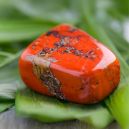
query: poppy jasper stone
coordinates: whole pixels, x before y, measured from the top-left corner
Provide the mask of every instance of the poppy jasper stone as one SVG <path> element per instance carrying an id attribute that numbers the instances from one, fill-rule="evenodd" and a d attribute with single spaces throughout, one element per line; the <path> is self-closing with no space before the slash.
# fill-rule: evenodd
<path id="1" fill-rule="evenodd" d="M 114 54 L 105 46 L 96 40 L 85 32 L 79 29 L 69 25 L 62 24 L 57 26 L 46 33 L 42 35 L 34 41 L 25 49 L 20 58 L 19 63 L 19 67 L 21 76 L 26 85 L 33 90 L 45 95 L 54 96 L 60 99 L 66 100 L 77 103 L 84 104 L 89 104 L 96 103 L 102 100 L 110 94 L 117 86 L 119 82 L 120 78 L 120 65 L 118 60 Z"/>

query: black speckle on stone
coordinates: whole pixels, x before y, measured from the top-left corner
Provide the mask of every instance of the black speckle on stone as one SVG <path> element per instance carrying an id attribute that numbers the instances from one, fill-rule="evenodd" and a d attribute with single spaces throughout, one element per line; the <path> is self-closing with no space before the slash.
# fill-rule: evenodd
<path id="1" fill-rule="evenodd" d="M 97 56 L 96 55 L 93 50 L 91 50 L 87 52 L 84 54 L 84 57 L 91 59 L 93 59 Z"/>
<path id="2" fill-rule="evenodd" d="M 77 50 L 77 48 L 74 52 L 75 55 L 77 56 L 81 56 L 83 54 L 81 50 Z"/>
<path id="3" fill-rule="evenodd" d="M 61 45 L 61 43 L 59 42 L 57 42 L 55 43 L 54 44 L 55 47 L 60 47 Z"/>
<path id="4" fill-rule="evenodd" d="M 54 51 L 55 49 L 56 48 L 51 48 L 50 51 Z"/>
<path id="5" fill-rule="evenodd" d="M 44 56 L 48 53 L 52 52 L 51 51 L 51 49 L 46 47 L 47 48 L 42 49 L 39 54 L 39 55 Z"/>
<path id="6" fill-rule="evenodd" d="M 58 31 L 48 31 L 46 34 L 47 36 L 54 35 L 58 34 Z"/>
<path id="7" fill-rule="evenodd" d="M 48 36 L 52 35 L 57 38 L 61 38 L 63 36 L 61 35 L 60 35 L 58 31 L 53 31 L 55 30 L 51 31 L 50 31 L 46 33 L 46 36 Z"/>
<path id="8" fill-rule="evenodd" d="M 71 53 L 71 50 L 70 49 L 66 49 L 62 52 L 65 53 Z"/>

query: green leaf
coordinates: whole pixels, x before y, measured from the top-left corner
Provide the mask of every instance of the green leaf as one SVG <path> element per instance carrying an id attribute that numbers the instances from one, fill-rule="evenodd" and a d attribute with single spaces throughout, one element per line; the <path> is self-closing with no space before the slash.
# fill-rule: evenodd
<path id="1" fill-rule="evenodd" d="M 13 106 L 13 102 L 1 102 L 0 100 L 0 112 L 2 112 L 6 110 L 12 106 Z"/>
<path id="2" fill-rule="evenodd" d="M 27 19 L 27 17 L 15 9 L 12 5 L 11 1 L 9 0 L 0 0 L 0 20 L 4 19 L 8 20 L 13 19 L 17 19 L 15 18 L 20 19 L 22 20 L 22 18 Z"/>
<path id="3" fill-rule="evenodd" d="M 9 64 L 9 62 L 3 66 L 1 67 L 0 68 L 0 100 L 14 100 L 16 91 L 24 87 L 23 84 L 20 79 L 17 65 L 17 58 L 20 57 L 16 55 L 14 60 L 14 57 L 13 60 L 9 60 L 11 61 Z"/>
<path id="4" fill-rule="evenodd" d="M 118 12 L 122 14 L 122 15 L 129 16 L 129 1 L 127 0 L 113 0 L 114 4 L 114 8 L 116 8 Z"/>
<path id="5" fill-rule="evenodd" d="M 13 54 L 6 52 L 2 52 L 1 50 L 0 55 L 0 59 L 2 59 L 2 61 L 0 63 L 0 68 L 1 68 L 6 65 L 13 62 L 15 59 L 16 61 L 16 57 L 17 59 L 21 53 L 21 51 L 15 54 Z"/>
<path id="6" fill-rule="evenodd" d="M 38 0 L 12 0 L 12 4 L 19 10 L 26 15 L 34 18 L 43 20 L 55 22 L 60 23 L 64 22 L 73 23 L 78 23 L 80 20 L 80 15 L 78 10 L 77 5 L 78 2 L 73 1 L 69 0 Z M 77 6 L 74 6 L 75 5 Z"/>
<path id="7" fill-rule="evenodd" d="M 95 127 L 96 128 L 103 128 L 107 126 L 111 121 L 112 123 L 112 117 L 108 111 L 103 106 L 97 105 L 89 106 L 70 103 L 61 101 L 55 98 L 44 96 L 34 92 L 27 89 L 26 88 L 25 90 L 18 92 L 16 96 L 15 107 L 16 105 L 16 112 L 21 115 L 33 118 L 39 120 L 43 122 L 49 122 L 47 123 L 69 120 L 77 119 L 87 123 Z"/>
<path id="8" fill-rule="evenodd" d="M 13 58 L 10 59 L 8 63 L 7 61 L 2 67 L 0 62 L 0 64 L 1 68 L 0 66 L 0 112 L 1 112 L 11 107 L 14 103 L 15 95 L 17 91 L 25 87 L 24 86 L 24 85 L 20 79 L 18 70 L 17 65 L 17 58 L 19 57 L 19 53 L 18 53 L 14 56 L 13 54 Z M 8 56 L 10 56 L 10 54 L 4 53 L 0 53 L 2 56 L 2 54 Z"/>
<path id="9" fill-rule="evenodd" d="M 107 33 L 112 40 L 115 46 L 119 51 L 125 60 L 126 62 L 129 58 L 129 55 L 128 57 L 129 53 L 128 49 L 129 47 L 129 42 L 126 41 L 122 36 L 122 35 L 109 28 L 106 27 L 105 29 L 107 30 Z"/>
<path id="10" fill-rule="evenodd" d="M 35 38 L 35 37 L 40 35 L 41 34 L 45 32 L 51 27 L 53 26 L 53 23 L 49 23 L 45 24 L 46 23 L 36 21 L 28 20 L 1 20 L 0 23 L 0 44 L 2 44 L 6 42 L 11 43 L 13 43 L 10 41 L 19 41 L 29 39 Z"/>
<path id="11" fill-rule="evenodd" d="M 0 52 L 0 56 L 7 57 L 12 57 L 14 55 L 12 54 L 7 52 L 1 51 Z"/>
<path id="12" fill-rule="evenodd" d="M 2 63 L 5 62 L 6 59 L 8 58 L 12 58 L 12 54 L 8 53 L 9 52 L 0 51 L 0 67 Z"/>
<path id="13" fill-rule="evenodd" d="M 126 86 L 123 86 L 117 90 L 107 99 L 106 103 L 109 108 L 109 109 L 122 128 L 123 129 L 129 129 L 129 86 L 125 85 Z"/>

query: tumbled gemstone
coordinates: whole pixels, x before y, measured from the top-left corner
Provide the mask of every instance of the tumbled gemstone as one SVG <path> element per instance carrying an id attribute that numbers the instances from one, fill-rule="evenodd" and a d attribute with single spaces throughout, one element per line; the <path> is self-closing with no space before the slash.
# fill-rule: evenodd
<path id="1" fill-rule="evenodd" d="M 119 82 L 120 78 L 120 67 L 119 62 L 115 55 L 105 46 L 96 40 L 85 32 L 79 29 L 69 25 L 62 24 L 62 25 L 57 26 L 51 30 L 46 33 L 42 35 L 34 41 L 25 49 L 20 58 L 19 63 L 20 73 L 23 80 L 27 86 L 36 91 L 42 94 L 52 96 L 56 96 L 57 98 L 83 104 L 89 104 L 96 103 L 102 100 L 110 94 L 117 86 Z"/>

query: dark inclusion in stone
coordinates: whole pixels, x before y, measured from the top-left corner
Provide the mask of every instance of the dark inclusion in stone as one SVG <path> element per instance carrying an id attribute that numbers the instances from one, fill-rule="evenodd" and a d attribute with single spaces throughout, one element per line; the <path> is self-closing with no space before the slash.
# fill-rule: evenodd
<path id="1" fill-rule="evenodd" d="M 74 36 L 64 35 L 60 34 L 59 31 L 53 30 L 52 31 L 48 31 L 46 34 L 46 36 L 48 36 L 53 35 L 53 36 L 62 40 L 62 39 L 70 37 L 68 38 L 75 38 L 79 40 L 81 36 L 82 38 L 83 35 Z M 71 28 L 67 31 L 73 33 L 74 32 L 78 29 L 76 28 Z"/>
<path id="2" fill-rule="evenodd" d="M 91 59 L 93 59 L 97 56 L 96 55 L 93 50 L 92 50 L 88 51 L 88 52 L 84 54 L 84 57 Z"/>
<path id="3" fill-rule="evenodd" d="M 48 57 L 38 55 L 34 57 L 33 62 L 33 69 L 34 73 L 43 84 L 47 87 L 50 92 L 51 93 L 57 97 L 57 98 L 64 99 L 64 97 L 60 90 L 61 84 L 60 82 L 54 75 L 51 71 L 50 67 L 51 63 L 57 61 L 54 58 Z"/>
<path id="4" fill-rule="evenodd" d="M 57 95 L 55 96 L 61 99 L 64 99 L 64 97 L 61 92 L 60 89 L 60 85 L 61 87 L 60 81 L 56 78 L 55 77 L 49 69 L 47 70 L 42 74 L 41 73 L 40 78 L 43 82 L 48 88 L 51 93 L 55 95 Z"/>
<path id="5" fill-rule="evenodd" d="M 64 37 L 60 34 L 58 33 L 60 32 L 56 31 L 52 30 L 54 31 L 48 31 L 46 34 L 46 36 L 48 36 L 52 35 L 57 38 L 62 38 Z"/>
<path id="6" fill-rule="evenodd" d="M 63 52 L 64 53 L 71 53 L 77 56 L 79 56 L 90 59 L 94 59 L 96 56 L 96 55 L 93 50 L 87 51 L 89 52 L 84 52 L 81 50 L 79 50 L 71 46 L 67 47 L 66 48 Z"/>
<path id="7" fill-rule="evenodd" d="M 44 56 L 48 53 L 50 53 L 51 49 L 46 47 L 47 48 L 42 49 L 39 53 L 39 55 Z"/>
<path id="8" fill-rule="evenodd" d="M 57 31 L 49 31 L 45 34 L 48 36 L 53 35 L 55 36 L 59 34 L 59 32 Z"/>
<path id="9" fill-rule="evenodd" d="M 54 43 L 55 48 L 56 47 L 60 47 L 61 46 L 60 42 L 55 42 L 57 43 Z"/>

